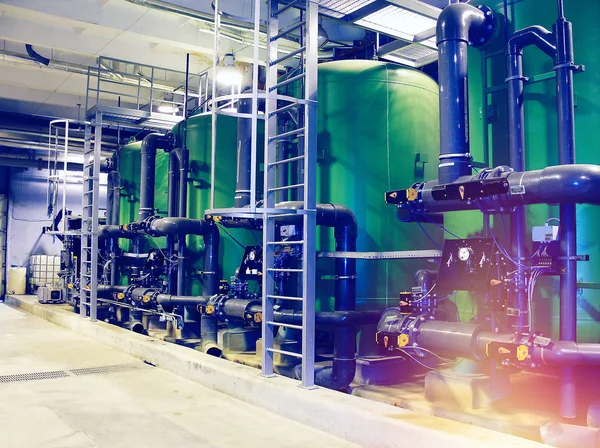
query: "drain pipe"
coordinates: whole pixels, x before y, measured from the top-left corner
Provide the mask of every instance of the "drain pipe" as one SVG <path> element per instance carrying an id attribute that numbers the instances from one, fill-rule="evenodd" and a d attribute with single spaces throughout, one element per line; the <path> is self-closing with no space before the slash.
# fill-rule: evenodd
<path id="1" fill-rule="evenodd" d="M 523 97 L 525 78 L 523 74 L 523 49 L 528 46 L 534 45 L 551 57 L 555 56 L 556 50 L 552 42 L 552 33 L 541 26 L 532 26 L 515 32 L 508 40 L 506 50 L 506 57 L 508 92 L 509 137 L 510 165 L 516 172 L 522 172 L 526 170 L 525 163 L 524 101 Z M 529 331 L 527 314 L 528 310 L 526 277 L 523 269 L 519 267 L 515 281 L 515 288 L 510 288 L 509 301 L 511 308 L 518 310 L 517 316 L 510 317 L 513 328 L 517 331 Z M 523 264 L 526 260 L 527 242 L 526 229 L 526 211 L 524 206 L 517 206 L 510 215 L 510 231 L 511 251 L 518 262 Z"/>
<path id="2" fill-rule="evenodd" d="M 148 135 L 143 139 L 140 152 L 141 156 L 140 181 L 140 204 L 138 218 L 141 221 L 153 215 L 154 211 L 155 176 L 156 162 L 156 155 L 157 149 L 168 149 L 173 147 L 174 143 L 174 137 L 170 134 L 165 135 L 154 133 Z"/>
<path id="3" fill-rule="evenodd" d="M 439 73 L 440 139 L 440 152 L 438 168 L 439 182 L 443 184 L 453 182 L 458 178 L 472 173 L 471 156 L 469 144 L 468 78 L 468 62 L 467 53 L 469 45 L 476 46 L 486 43 L 493 34 L 494 26 L 494 16 L 491 10 L 484 6 L 475 7 L 464 3 L 455 3 L 448 6 L 441 12 L 437 22 L 437 37 Z"/>
<path id="4" fill-rule="evenodd" d="M 332 389 L 337 390 L 347 387 L 354 379 L 356 367 L 356 329 L 347 325 L 334 328 L 334 357 L 332 366 L 321 369 L 315 372 L 315 384 Z M 356 242 L 358 233 L 356 219 L 352 211 L 345 206 L 330 204 L 317 204 L 316 225 L 334 227 L 335 245 L 335 251 L 356 252 Z M 335 273 L 336 277 L 335 290 L 335 311 L 354 311 L 356 304 L 356 260 L 349 258 L 336 258 L 335 263 Z M 291 201 L 277 204 L 277 208 L 288 209 L 299 209 L 303 208 L 303 203 L 298 201 Z M 301 370 L 297 369 L 295 374 L 300 378 Z M 277 221 L 285 220 L 288 218 L 282 218 Z"/>

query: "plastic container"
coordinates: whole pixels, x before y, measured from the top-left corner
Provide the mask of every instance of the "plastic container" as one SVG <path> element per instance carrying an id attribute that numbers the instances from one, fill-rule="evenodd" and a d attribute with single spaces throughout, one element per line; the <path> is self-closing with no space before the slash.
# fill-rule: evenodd
<path id="1" fill-rule="evenodd" d="M 59 279 L 58 274 L 60 270 L 60 257 L 52 255 L 35 255 L 30 257 L 30 262 L 29 283 L 33 291 L 42 286 L 59 286 Z"/>
<path id="2" fill-rule="evenodd" d="M 8 294 L 23 295 L 26 291 L 26 273 L 27 271 L 25 267 L 19 267 L 13 265 L 9 270 L 8 274 L 7 291 Z"/>

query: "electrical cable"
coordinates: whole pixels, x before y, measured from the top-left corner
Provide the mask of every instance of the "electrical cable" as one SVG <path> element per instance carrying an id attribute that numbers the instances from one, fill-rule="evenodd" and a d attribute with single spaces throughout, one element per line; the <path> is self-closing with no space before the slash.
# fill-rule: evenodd
<path id="1" fill-rule="evenodd" d="M 217 224 L 219 229 L 224 231 L 229 237 L 241 247 L 242 247 L 244 250 L 246 246 L 244 245 L 234 237 L 227 231 L 225 227 L 220 224 Z"/>
<path id="2" fill-rule="evenodd" d="M 425 364 L 409 353 L 407 352 L 402 348 L 397 348 L 396 350 L 401 352 L 403 354 L 411 359 L 418 364 L 427 369 L 432 370 L 441 370 L 441 369 L 429 366 Z"/>
<path id="3" fill-rule="evenodd" d="M 420 221 L 416 220 L 417 224 L 418 224 L 422 231 L 425 235 L 438 249 L 442 250 L 442 246 L 439 245 L 428 233 L 423 226 Z"/>
<path id="4" fill-rule="evenodd" d="M 432 220 L 430 217 L 423 213 L 416 211 L 415 213 L 420 214 L 418 215 L 422 216 L 430 222 L 434 224 L 444 231 L 445 232 L 446 232 L 457 239 L 462 239 L 454 233 L 449 230 L 444 226 Z"/>

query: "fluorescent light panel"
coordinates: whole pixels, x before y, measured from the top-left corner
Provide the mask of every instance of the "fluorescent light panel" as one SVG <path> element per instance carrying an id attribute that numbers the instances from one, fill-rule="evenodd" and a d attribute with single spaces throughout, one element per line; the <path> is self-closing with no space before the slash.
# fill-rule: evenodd
<path id="1" fill-rule="evenodd" d="M 428 30 L 436 25 L 436 20 L 403 8 L 392 5 L 390 5 L 365 17 L 355 22 L 357 25 L 399 38 L 411 40 L 415 34 Z"/>
<path id="2" fill-rule="evenodd" d="M 358 10 L 370 4 L 375 2 L 375 0 L 319 0 L 319 13 L 336 18 L 341 18 Z"/>

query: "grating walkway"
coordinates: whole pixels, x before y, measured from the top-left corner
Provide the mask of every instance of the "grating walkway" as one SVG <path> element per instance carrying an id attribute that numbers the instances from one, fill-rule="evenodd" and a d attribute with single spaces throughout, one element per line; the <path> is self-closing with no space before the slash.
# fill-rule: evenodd
<path id="1" fill-rule="evenodd" d="M 184 447 L 303 447 L 309 446 L 346 447 L 355 445 L 286 419 L 151 366 L 93 340 L 0 303 L 0 447 L 13 448 L 122 448 L 141 447 L 146 448 L 171 446 Z"/>

